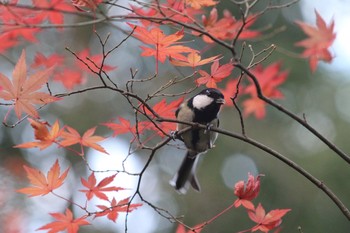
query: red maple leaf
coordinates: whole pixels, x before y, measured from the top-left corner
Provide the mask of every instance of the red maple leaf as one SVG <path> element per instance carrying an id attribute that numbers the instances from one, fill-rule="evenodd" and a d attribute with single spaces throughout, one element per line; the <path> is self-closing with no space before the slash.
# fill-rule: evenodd
<path id="1" fill-rule="evenodd" d="M 172 64 L 176 66 L 186 66 L 194 68 L 195 67 L 199 66 L 212 62 L 218 58 L 220 56 L 213 56 L 202 60 L 201 57 L 198 52 L 194 51 L 191 51 L 187 56 L 185 60 L 175 60 L 170 57 L 170 59 L 169 59 Z"/>
<path id="2" fill-rule="evenodd" d="M 52 222 L 47 224 L 43 226 L 36 230 L 50 230 L 47 232 L 52 233 L 57 233 L 63 231 L 67 231 L 67 233 L 77 233 L 79 229 L 80 226 L 85 225 L 90 225 L 90 224 L 86 219 L 87 216 L 83 216 L 79 218 L 74 219 L 72 212 L 67 208 L 65 212 L 65 214 L 59 213 L 50 213 L 51 216 L 57 220 L 57 221 Z"/>
<path id="3" fill-rule="evenodd" d="M 83 146 L 90 147 L 94 149 L 103 153 L 108 154 L 108 153 L 103 147 L 96 143 L 102 141 L 106 139 L 103 137 L 94 135 L 96 128 L 97 127 L 94 127 L 88 130 L 81 136 L 74 128 L 67 126 L 65 126 L 65 131 L 62 131 L 61 135 L 62 141 L 59 142 L 60 146 L 65 147 L 70 146 L 76 144 L 80 144 L 83 148 Z M 84 152 L 82 147 L 81 149 L 81 153 L 79 153 L 83 156 Z"/>
<path id="4" fill-rule="evenodd" d="M 195 50 L 186 46 L 178 45 L 182 42 L 178 42 L 184 37 L 184 30 L 181 30 L 173 34 L 165 35 L 163 31 L 158 27 L 147 30 L 146 28 L 129 24 L 130 27 L 135 28 L 133 36 L 138 39 L 144 43 L 153 47 L 140 46 L 143 51 L 140 56 L 154 56 L 156 60 L 157 64 L 156 70 L 158 71 L 158 61 L 163 63 L 167 57 L 170 57 L 181 60 L 185 60 L 187 58 L 181 53 L 189 53 Z"/>
<path id="5" fill-rule="evenodd" d="M 200 70 L 198 71 L 201 76 L 200 78 L 199 78 L 195 81 L 197 85 L 201 85 L 205 84 L 209 88 L 216 88 L 217 86 L 216 82 L 221 82 L 222 80 L 230 75 L 234 67 L 232 63 L 228 63 L 220 66 L 218 60 L 214 61 L 211 67 L 211 73 L 209 74 L 205 71 L 204 70 Z"/>
<path id="6" fill-rule="evenodd" d="M 32 63 L 31 67 L 34 68 L 42 67 L 49 68 L 58 64 L 62 64 L 64 60 L 64 57 L 61 55 L 57 54 L 53 54 L 47 57 L 42 54 L 43 53 L 37 52 L 34 58 L 34 62 Z"/>
<path id="7" fill-rule="evenodd" d="M 250 39 L 255 38 L 260 35 L 259 31 L 251 30 L 247 29 L 256 21 L 257 17 L 254 15 L 248 16 L 245 20 L 245 24 L 243 27 L 243 21 L 235 19 L 235 18 L 228 10 L 224 10 L 222 19 L 218 19 L 218 13 L 216 8 L 213 8 L 210 13 L 209 17 L 203 16 L 202 19 L 203 25 L 208 33 L 218 39 L 223 40 L 232 40 L 238 36 L 238 39 Z M 204 36 L 203 39 L 206 43 L 213 43 L 213 40 L 207 36 Z M 192 33 L 196 35 L 200 35 L 197 31 Z"/>
<path id="8" fill-rule="evenodd" d="M 255 76 L 259 83 L 263 94 L 267 97 L 276 99 L 283 98 L 283 95 L 277 88 L 286 81 L 288 75 L 288 71 L 281 71 L 281 66 L 282 66 L 281 62 L 276 62 L 271 64 L 265 68 L 260 64 L 255 67 L 255 68 L 250 71 Z M 247 116 L 254 113 L 257 119 L 261 119 L 264 118 L 265 114 L 266 103 L 258 98 L 256 92 L 256 88 L 253 82 L 245 88 L 244 93 L 252 95 L 251 97 L 243 102 L 244 110 L 244 115 Z"/>
<path id="9" fill-rule="evenodd" d="M 114 222 L 116 222 L 120 212 L 131 212 L 141 206 L 143 205 L 141 204 L 132 204 L 128 202 L 130 202 L 130 198 L 127 198 L 117 202 L 115 198 L 113 198 L 111 202 L 109 207 L 107 206 L 101 205 L 97 205 L 97 207 L 103 211 L 96 213 L 95 217 L 107 216 L 108 219 Z"/>
<path id="10" fill-rule="evenodd" d="M 160 117 L 167 118 L 171 118 L 171 119 L 175 118 L 175 112 L 181 103 L 183 102 L 184 98 L 182 97 L 167 104 L 166 99 L 163 99 L 157 103 L 152 107 L 153 111 L 159 115 Z M 145 114 L 151 116 L 153 115 L 149 109 L 145 108 Z"/>
<path id="11" fill-rule="evenodd" d="M 251 210 L 247 212 L 251 220 L 258 224 L 252 228 L 251 227 L 251 232 L 259 230 L 263 232 L 268 232 L 273 229 L 277 227 L 282 223 L 282 219 L 281 219 L 285 214 L 291 210 L 292 209 L 277 209 L 273 210 L 266 214 L 265 210 L 259 202 L 259 204 L 255 210 Z"/>
<path id="12" fill-rule="evenodd" d="M 18 4 L 18 0 L 10 0 L 5 3 L 9 3 L 7 4 L 1 4 L 0 7 L 0 19 L 4 22 L 10 23 L 11 22 L 23 23 L 27 17 L 32 16 L 33 16 L 32 11 L 28 9 L 24 8 L 17 7 L 13 7 Z M 25 17 L 18 17 L 20 16 L 27 16 Z"/>
<path id="13" fill-rule="evenodd" d="M 131 133 L 135 136 L 138 131 L 138 134 L 142 134 L 142 133 L 145 128 L 143 123 L 141 122 L 138 123 L 138 127 L 136 131 L 136 126 L 131 124 L 130 121 L 122 117 L 118 117 L 118 119 L 120 123 L 109 122 L 101 124 L 106 126 L 109 128 L 114 131 L 113 136 L 117 136 L 118 135 L 127 133 Z"/>
<path id="14" fill-rule="evenodd" d="M 64 57 L 61 55 L 57 54 L 53 54 L 49 56 L 45 57 L 42 53 L 38 52 L 37 52 L 35 56 L 33 64 L 30 66 L 33 68 L 37 68 L 42 66 L 47 68 L 54 67 L 55 69 L 53 80 L 56 81 L 61 82 L 66 89 L 71 90 L 77 85 L 84 83 L 85 79 L 81 71 L 76 70 L 68 69 L 62 65 L 64 61 Z"/>
<path id="15" fill-rule="evenodd" d="M 33 27 L 28 27 L 28 25 L 35 25 L 41 23 L 41 21 L 37 19 L 36 11 L 28 7 L 17 7 L 18 1 L 17 0 L 7 1 L 8 4 L 0 4 L 0 18 L 3 24 L 1 28 L 1 34 L 2 40 L 7 39 L 7 40 L 4 46 L 1 42 L 1 47 L 8 47 L 11 43 L 17 43 L 21 37 L 30 42 L 33 43 L 37 42 L 35 35 L 42 29 Z"/>
<path id="16" fill-rule="evenodd" d="M 1 33 L 0 38 L 0 53 L 2 53 L 6 51 L 8 49 L 12 48 L 18 44 L 20 42 L 16 39 L 18 38 L 14 38 L 8 33 Z"/>
<path id="17" fill-rule="evenodd" d="M 296 22 L 301 29 L 310 37 L 295 44 L 299 46 L 306 48 L 302 54 L 302 56 L 309 59 L 310 67 L 313 73 L 316 70 L 318 61 L 331 62 L 333 58 L 331 54 L 328 49 L 333 43 L 337 35 L 334 32 L 334 21 L 333 19 L 328 27 L 324 20 L 320 15 L 315 9 L 316 19 L 316 27 L 310 25 L 303 22 L 297 21 Z"/>
<path id="18" fill-rule="evenodd" d="M 58 160 L 54 163 L 54 164 L 50 169 L 46 178 L 44 175 L 41 171 L 24 165 L 24 169 L 26 170 L 28 179 L 33 186 L 33 187 L 22 188 L 16 191 L 18 192 L 26 194 L 27 194 L 31 197 L 41 195 L 45 195 L 60 187 L 63 183 L 68 174 L 69 168 L 67 169 L 60 175 L 60 166 Z"/>
<path id="19" fill-rule="evenodd" d="M 86 194 L 87 200 L 90 200 L 95 196 L 100 199 L 108 201 L 107 195 L 103 192 L 107 192 L 124 190 L 124 188 L 114 186 L 106 187 L 108 185 L 113 181 L 116 175 L 117 174 L 107 177 L 106 177 L 97 184 L 97 182 L 94 173 L 91 173 L 91 174 L 86 181 L 84 178 L 80 178 L 83 185 L 88 189 L 80 190 L 78 191 L 83 192 Z"/>
<path id="20" fill-rule="evenodd" d="M 176 100 L 171 102 L 172 103 L 167 104 L 165 99 L 163 99 L 152 107 L 153 111 L 160 117 L 171 119 L 175 119 L 175 112 L 179 106 L 183 101 L 184 98 L 180 98 Z M 157 127 L 154 123 L 148 121 L 142 122 L 141 123 L 145 129 L 147 129 L 155 131 L 159 136 L 163 137 L 165 136 L 163 132 L 170 132 L 176 130 L 176 124 L 175 124 L 171 122 L 162 122 L 157 124 Z M 144 110 L 146 115 L 150 116 L 153 120 L 155 117 L 146 107 Z"/>
<path id="21" fill-rule="evenodd" d="M 91 55 L 89 50 L 88 47 L 77 54 L 80 60 L 76 60 L 76 65 L 81 69 L 87 72 L 91 72 L 92 71 L 98 73 L 101 67 L 105 72 L 111 71 L 117 68 L 116 66 L 112 66 L 105 64 L 104 63 L 102 68 L 103 55 L 101 54 Z"/>
<path id="22" fill-rule="evenodd" d="M 250 174 L 248 174 L 248 180 L 246 184 L 244 181 L 240 181 L 236 183 L 234 189 L 234 194 L 239 198 L 233 203 L 236 208 L 242 205 L 247 209 L 250 210 L 254 210 L 254 204 L 250 201 L 254 199 L 258 196 L 260 189 L 260 174 L 256 179 Z"/>
<path id="23" fill-rule="evenodd" d="M 255 96 L 246 100 L 242 103 L 244 108 L 243 115 L 246 117 L 250 115 L 250 114 L 254 114 L 254 116 L 258 119 L 263 119 L 266 115 L 266 103 L 256 96 Z"/>
<path id="24" fill-rule="evenodd" d="M 20 41 L 21 38 L 32 43 L 34 43 L 38 42 L 37 38 L 35 36 L 37 33 L 41 31 L 41 29 L 39 28 L 30 28 L 22 26 L 3 26 L 2 29 L 3 33 L 7 35 L 10 39 Z"/>
<path id="25" fill-rule="evenodd" d="M 64 69 L 65 70 L 61 70 L 61 72 L 56 72 L 53 78 L 54 82 L 55 81 L 61 82 L 64 87 L 69 90 L 72 90 L 75 86 L 83 84 L 86 80 L 82 73 L 80 71 L 76 70 Z"/>
<path id="26" fill-rule="evenodd" d="M 74 12 L 75 8 L 64 0 L 32 0 L 34 7 L 36 7 L 39 9 L 44 9 L 39 12 L 37 10 L 36 15 L 37 15 L 36 19 L 41 21 L 46 20 L 46 19 L 53 24 L 59 25 L 64 23 L 64 16 L 62 12 L 63 11 L 69 11 Z"/>
<path id="27" fill-rule="evenodd" d="M 60 130 L 59 124 L 58 120 L 56 120 L 51 129 L 51 131 L 48 130 L 47 127 L 50 126 L 47 122 L 43 122 L 35 120 L 28 118 L 29 121 L 31 125 L 34 130 L 35 139 L 39 141 L 29 142 L 25 143 L 14 146 L 16 148 L 30 148 L 37 147 L 41 150 L 42 150 L 50 146 L 54 143 L 56 143 L 61 131 Z"/>
<path id="28" fill-rule="evenodd" d="M 237 91 L 237 89 L 238 79 L 231 79 L 226 83 L 225 88 L 226 89 L 220 89 L 223 95 L 224 95 L 225 101 L 225 105 L 228 106 L 233 106 L 232 98 L 236 95 Z M 240 84 L 239 87 L 239 92 L 240 94 L 243 90 L 243 89 Z"/>
<path id="29" fill-rule="evenodd" d="M 12 84 L 7 77 L 0 73 L 0 85 L 3 88 L 0 92 L 0 98 L 9 101 L 13 102 L 15 112 L 18 118 L 20 118 L 23 112 L 35 118 L 39 117 L 38 113 L 34 106 L 36 104 L 45 104 L 59 100 L 59 98 L 51 96 L 52 95 L 42 92 L 37 91 L 47 82 L 53 68 L 43 70 L 38 72 L 31 75 L 27 78 L 27 68 L 25 60 L 25 51 L 23 50 L 21 55 L 13 71 Z"/>

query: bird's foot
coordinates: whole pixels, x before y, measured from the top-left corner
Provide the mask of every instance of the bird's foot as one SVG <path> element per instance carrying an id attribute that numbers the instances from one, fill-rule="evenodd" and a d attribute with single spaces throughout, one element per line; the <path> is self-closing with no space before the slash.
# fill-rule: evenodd
<path id="1" fill-rule="evenodd" d="M 208 123 L 206 126 L 206 129 L 204 130 L 204 134 L 207 134 L 211 129 L 214 125 L 212 123 Z"/>
<path id="2" fill-rule="evenodd" d="M 178 131 L 176 129 L 175 131 L 171 131 L 170 134 L 170 136 L 172 140 L 176 140 L 177 139 L 182 140 L 182 138 L 178 135 Z"/>

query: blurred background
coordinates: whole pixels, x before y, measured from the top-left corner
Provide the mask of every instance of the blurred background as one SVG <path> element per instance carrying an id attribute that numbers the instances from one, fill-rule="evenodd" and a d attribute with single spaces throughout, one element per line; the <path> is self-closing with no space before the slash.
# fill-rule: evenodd
<path id="1" fill-rule="evenodd" d="M 215 148 L 204 155 L 198 171 L 198 175 L 202 188 L 201 194 L 191 190 L 185 195 L 178 195 L 168 183 L 178 168 L 185 152 L 175 146 L 168 146 L 158 151 L 142 180 L 141 191 L 145 199 L 157 206 L 167 210 L 174 216 L 183 216 L 183 221 L 190 226 L 209 220 L 228 206 L 236 199 L 233 193 L 234 184 L 240 180 L 246 180 L 248 173 L 265 175 L 261 181 L 261 191 L 254 204 L 262 203 L 266 210 L 290 208 L 290 212 L 283 218 L 282 232 L 298 232 L 298 226 L 305 232 L 325 232 L 342 233 L 349 232 L 350 226 L 349 221 L 325 194 L 297 172 L 265 152 L 236 139 L 220 135 Z M 329 1 L 325 0 L 313 1 L 302 0 L 290 7 L 267 12 L 254 24 L 253 28 L 264 30 L 268 28 L 286 28 L 280 32 L 260 40 L 248 42 L 256 52 L 274 43 L 277 47 L 276 51 L 264 62 L 264 66 L 276 61 L 283 61 L 283 70 L 289 70 L 288 79 L 280 88 L 286 98 L 277 101 L 299 116 L 305 114 L 308 122 L 330 140 L 346 152 L 350 151 L 349 135 L 350 129 L 350 49 L 349 44 L 350 2 L 341 0 Z M 73 190 L 81 190 L 80 177 L 89 177 L 84 160 L 66 150 L 53 146 L 43 151 L 37 149 L 21 150 L 12 147 L 17 144 L 34 140 L 32 129 L 26 121 L 13 128 L 0 126 L 0 224 L 3 228 L 0 232 L 31 232 L 52 221 L 49 212 L 63 212 L 68 204 L 50 194 L 43 197 L 28 198 L 14 191 L 28 185 L 22 165 L 34 166 L 46 173 L 58 157 L 62 170 L 71 167 L 67 182 L 56 192 L 75 202 L 84 204 L 84 194 Z M 245 119 L 247 135 L 276 150 L 295 162 L 326 184 L 349 208 L 350 204 L 350 172 L 349 165 L 300 125 L 280 112 L 268 107 L 266 118 L 258 120 L 252 116 Z M 41 118 L 52 123 L 58 118 L 62 125 L 69 125 L 82 132 L 103 122 L 113 121 L 119 116 L 129 119 L 133 119 L 133 113 L 126 100 L 113 91 L 97 90 L 68 97 L 40 111 Z M 28 44 L 6 52 L 0 59 L 1 72 L 9 77 L 22 49 L 27 50 L 27 62 L 32 62 L 37 51 L 47 56 L 57 52 L 73 62 L 75 57 L 66 51 L 65 46 L 77 52 L 87 48 L 95 55 L 102 51 L 92 27 L 80 27 L 62 30 L 48 29 L 38 34 L 39 43 Z M 307 61 L 296 57 L 303 50 L 293 45 L 306 36 L 294 22 L 299 19 L 315 26 L 315 8 L 328 24 L 334 18 L 337 37 L 331 50 L 335 57 L 331 64 L 320 63 L 316 72 L 312 75 Z M 155 68 L 154 59 L 140 57 L 139 41 L 130 38 L 107 59 L 106 64 L 118 67 L 109 73 L 111 78 L 122 84 L 130 79 L 130 68 L 138 70 L 138 78 L 152 77 Z M 107 138 L 101 145 L 111 154 L 107 155 L 88 149 L 85 157 L 93 169 L 101 171 L 120 169 L 129 149 L 130 135 Z M 146 204 L 128 216 L 128 233 L 175 233 L 177 225 L 162 217 Z M 249 218 L 243 208 L 231 210 L 203 229 L 202 233 L 231 233 L 248 229 L 255 225 Z M 121 214 L 116 223 L 102 218 L 93 220 L 93 226 L 83 226 L 79 232 L 90 233 L 124 232 L 125 214 Z M 241 133 L 238 113 L 234 108 L 225 108 L 221 115 L 221 128 Z M 116 176 L 115 184 L 130 189 L 119 192 L 118 200 L 132 195 L 138 181 L 137 177 L 121 173 Z M 156 84 L 166 83 L 168 78 L 190 74 L 192 69 L 176 69 L 169 64 L 161 64 Z M 148 152 L 139 151 L 128 158 L 125 165 L 129 172 L 139 172 L 148 158 Z M 109 25 L 96 24 L 96 29 L 102 38 L 111 32 L 110 47 L 118 43 L 127 35 Z M 144 97 L 158 88 L 153 81 L 135 85 L 138 94 Z M 205 57 L 223 54 L 226 61 L 231 57 L 228 51 L 216 47 L 205 52 Z M 239 18 L 239 10 L 233 8 L 229 1 L 221 1 L 218 10 L 229 9 Z M 194 86 L 193 80 L 170 89 L 172 94 Z M 85 83 L 76 88 L 92 86 L 99 81 L 90 74 L 86 76 Z M 53 94 L 67 91 L 59 82 L 51 84 Z M 96 134 L 108 137 L 112 133 L 105 127 L 99 126 Z M 8 109 L 0 105 L 0 118 L 4 119 Z M 73 207 L 76 217 L 84 214 L 80 209 Z M 97 173 L 97 181 L 102 179 L 109 173 Z M 121 23 L 113 22 L 114 26 L 130 30 Z M 255 9 L 265 6 L 267 1 L 261 0 Z M 82 22 L 84 18 L 69 18 L 73 22 Z M 9 121 L 16 121 L 15 115 L 10 115 Z M 122 14 L 119 9 L 108 14 Z M 250 58 L 246 48 L 245 62 Z M 198 48 L 204 45 L 199 38 Z M 107 204 L 95 200 L 95 204 Z M 127 1 L 117 3 L 127 5 Z M 224 88 L 225 82 L 218 86 Z M 175 98 L 168 98 L 169 103 Z"/>

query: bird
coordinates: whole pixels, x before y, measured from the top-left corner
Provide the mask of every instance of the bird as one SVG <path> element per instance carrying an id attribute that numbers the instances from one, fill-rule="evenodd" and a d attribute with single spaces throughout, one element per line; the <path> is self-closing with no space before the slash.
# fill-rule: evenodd
<path id="1" fill-rule="evenodd" d="M 185 194 L 188 190 L 190 185 L 199 192 L 201 190 L 196 174 L 197 165 L 200 155 L 205 153 L 208 149 L 212 149 L 219 133 L 210 131 L 210 127 L 219 127 L 219 120 L 218 115 L 222 106 L 225 102 L 224 96 L 217 88 L 208 88 L 201 91 L 190 99 L 184 101 L 175 112 L 176 119 L 180 121 L 198 123 L 208 126 L 206 129 L 198 128 L 194 128 L 180 135 L 179 134 L 179 139 L 183 141 L 187 149 L 187 152 L 180 167 L 174 177 L 168 182 L 181 194 Z M 188 127 L 188 125 L 179 123 L 177 125 L 177 132 Z"/>

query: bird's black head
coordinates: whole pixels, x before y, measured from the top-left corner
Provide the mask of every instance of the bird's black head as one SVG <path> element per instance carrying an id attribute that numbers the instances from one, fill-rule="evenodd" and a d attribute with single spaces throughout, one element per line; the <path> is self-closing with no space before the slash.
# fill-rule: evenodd
<path id="1" fill-rule="evenodd" d="M 218 89 L 212 88 L 208 88 L 203 90 L 197 95 L 205 95 L 209 97 L 214 99 L 214 101 L 218 104 L 223 104 L 225 103 L 224 96 Z"/>
<path id="2" fill-rule="evenodd" d="M 195 113 L 195 117 L 194 121 L 197 122 L 206 124 L 207 123 L 211 122 L 212 120 L 216 118 L 220 110 L 221 105 L 225 103 L 224 96 L 218 89 L 213 88 L 209 88 L 203 90 L 193 97 L 189 102 L 189 107 L 194 109 Z"/>

